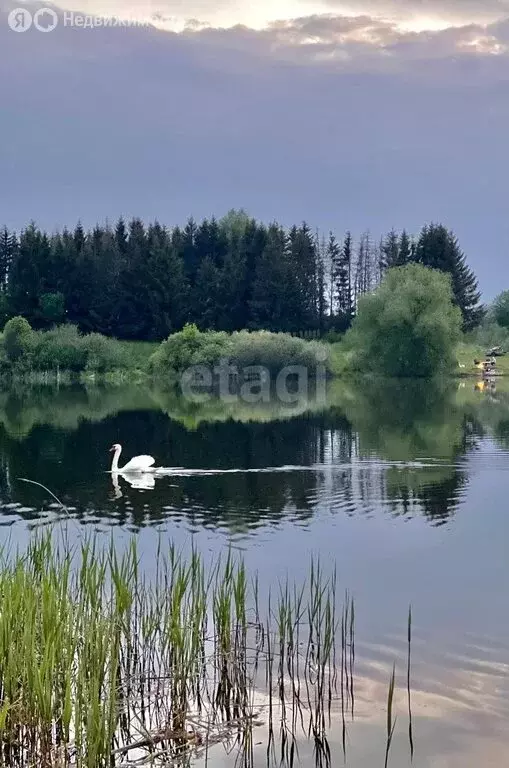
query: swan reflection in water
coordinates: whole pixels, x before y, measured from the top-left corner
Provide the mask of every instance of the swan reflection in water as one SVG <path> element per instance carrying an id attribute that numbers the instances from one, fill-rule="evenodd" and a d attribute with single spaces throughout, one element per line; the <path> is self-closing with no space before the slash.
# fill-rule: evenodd
<path id="1" fill-rule="evenodd" d="M 111 474 L 112 483 L 114 491 L 114 499 L 120 499 L 123 495 L 118 477 L 121 477 L 133 488 L 140 490 L 151 490 L 155 488 L 155 477 L 153 473 L 125 474 L 113 472 Z"/>

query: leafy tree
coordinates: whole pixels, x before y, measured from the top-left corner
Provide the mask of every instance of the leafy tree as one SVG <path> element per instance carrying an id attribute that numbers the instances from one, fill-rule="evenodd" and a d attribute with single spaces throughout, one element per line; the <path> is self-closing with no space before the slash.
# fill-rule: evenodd
<path id="1" fill-rule="evenodd" d="M 63 322 L 65 318 L 65 298 L 63 294 L 59 292 L 55 293 L 45 293 L 40 296 L 40 313 L 43 320 L 47 325 L 55 325 Z"/>
<path id="2" fill-rule="evenodd" d="M 480 294 L 477 280 L 471 269 L 467 266 L 465 256 L 459 246 L 456 236 L 443 225 L 430 224 L 423 227 L 416 245 L 415 260 L 424 266 L 430 267 L 447 273 L 451 276 L 454 301 L 462 313 L 464 330 L 470 330 L 476 327 L 483 318 L 484 310 L 480 303 Z"/>
<path id="3" fill-rule="evenodd" d="M 246 230 L 250 225 L 252 220 L 251 219 L 244 209 L 231 209 L 225 216 L 220 219 L 219 224 L 220 229 L 225 233 L 228 239 L 236 238 L 240 238 L 245 234 Z"/>
<path id="4" fill-rule="evenodd" d="M 495 320 L 501 327 L 509 329 L 509 290 L 506 290 L 497 296 L 493 304 L 493 315 Z"/>
<path id="5" fill-rule="evenodd" d="M 350 337 L 359 356 L 359 364 L 365 368 L 391 376 L 414 376 L 429 377 L 441 371 L 447 370 L 453 363 L 455 345 L 460 336 L 461 326 L 461 311 L 454 306 L 450 277 L 417 264 L 412 264 L 389 270 L 384 280 L 374 293 L 361 298 Z"/>

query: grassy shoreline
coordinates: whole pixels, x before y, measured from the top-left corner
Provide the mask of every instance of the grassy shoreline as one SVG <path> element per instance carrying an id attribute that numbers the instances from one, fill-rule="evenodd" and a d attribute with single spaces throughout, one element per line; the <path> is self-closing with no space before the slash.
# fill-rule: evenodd
<path id="1" fill-rule="evenodd" d="M 75 382 L 142 383 L 151 379 L 176 384 L 184 372 L 199 365 L 210 374 L 211 383 L 216 377 L 216 366 L 223 360 L 235 370 L 245 371 L 260 365 L 268 371 L 271 379 L 290 366 L 297 366 L 312 379 L 322 370 L 330 379 L 364 375 L 363 364 L 351 339 L 338 341 L 308 341 L 286 334 L 276 334 L 265 331 L 253 332 L 242 331 L 232 334 L 199 331 L 195 326 L 188 326 L 162 342 L 122 341 L 94 334 L 82 335 L 73 326 L 62 326 L 46 332 L 33 332 L 23 318 L 14 318 L 14 328 L 0 335 L 0 381 L 26 381 L 43 384 L 56 382 L 63 385 Z M 439 375 L 482 378 L 482 373 L 474 364 L 475 359 L 484 360 L 486 349 L 465 339 L 458 343 L 455 350 L 453 367 Z M 497 357 L 496 376 L 509 376 L 509 355 Z"/>
<path id="2" fill-rule="evenodd" d="M 485 358 L 486 349 L 480 345 L 467 342 L 462 342 L 458 345 L 457 352 L 458 371 L 455 375 L 482 378 L 482 372 L 474 366 L 474 359 L 483 361 Z M 499 377 L 504 377 L 509 376 L 509 353 L 496 358 L 495 376 Z"/>

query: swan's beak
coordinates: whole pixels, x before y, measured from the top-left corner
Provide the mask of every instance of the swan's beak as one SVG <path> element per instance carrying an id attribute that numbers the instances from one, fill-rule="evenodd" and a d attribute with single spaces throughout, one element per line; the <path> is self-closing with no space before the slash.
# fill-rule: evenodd
<path id="1" fill-rule="evenodd" d="M 115 446 L 113 444 L 109 450 L 109 452 L 113 452 L 115 450 Z"/>

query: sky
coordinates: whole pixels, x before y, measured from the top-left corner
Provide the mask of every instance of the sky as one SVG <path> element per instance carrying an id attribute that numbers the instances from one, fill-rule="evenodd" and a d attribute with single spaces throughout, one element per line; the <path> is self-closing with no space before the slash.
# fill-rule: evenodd
<path id="1" fill-rule="evenodd" d="M 509 0 L 223 0 L 65 0 L 59 5 L 0 0 L 0 223 L 18 229 L 32 219 L 51 231 L 81 220 L 86 226 L 132 214 L 171 225 L 241 207 L 265 222 L 276 219 L 287 225 L 305 220 L 324 232 L 370 231 L 374 238 L 393 227 L 416 232 L 428 221 L 440 221 L 455 230 L 487 300 L 509 285 L 509 219 L 506 202 L 509 170 Z M 33 27 L 20 34 L 9 29 L 8 14 L 17 5 L 33 14 L 42 7 L 54 8 L 59 25 L 47 34 Z M 128 18 L 137 25 L 84 28 L 64 24 L 64 12 Z"/>

